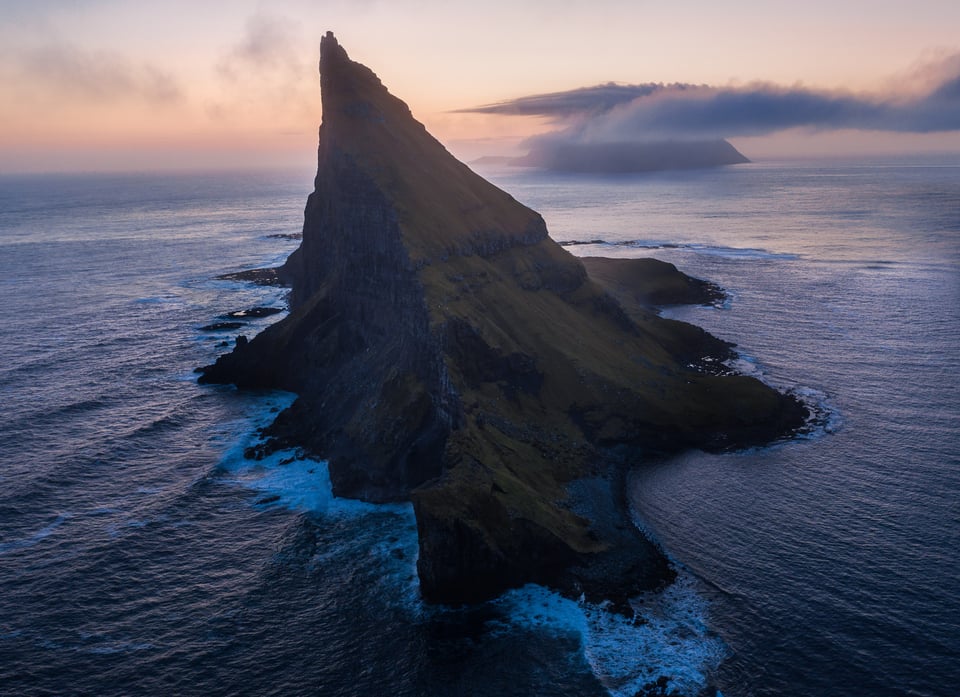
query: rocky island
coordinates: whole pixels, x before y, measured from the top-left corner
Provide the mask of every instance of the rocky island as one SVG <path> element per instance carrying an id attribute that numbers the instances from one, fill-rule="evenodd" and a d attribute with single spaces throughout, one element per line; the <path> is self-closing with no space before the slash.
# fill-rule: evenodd
<path id="1" fill-rule="evenodd" d="M 771 441 L 802 425 L 807 410 L 796 400 L 752 379 L 713 368 L 730 356 L 730 346 L 694 326 L 661 318 L 651 305 L 667 302 L 710 302 L 718 290 L 688 278 L 666 263 L 642 260 L 579 260 L 549 238 L 543 218 L 451 156 L 365 66 L 351 60 L 330 32 L 322 39 L 320 66 L 323 113 L 315 188 L 307 200 L 301 245 L 273 275 L 291 287 L 289 315 L 202 370 L 201 382 L 293 391 L 299 398 L 267 428 L 265 449 L 297 446 L 327 460 L 335 495 L 378 502 L 411 500 L 416 514 L 420 547 L 418 566 L 422 595 L 431 602 L 475 602 L 528 582 L 542 583 L 572 594 L 617 601 L 670 580 L 673 573 L 664 555 L 632 526 L 622 493 L 623 466 L 641 457 L 690 447 L 721 449 Z"/>
<path id="2" fill-rule="evenodd" d="M 725 139 L 707 140 L 596 143 L 570 142 L 563 138 L 545 137 L 531 139 L 527 153 L 520 157 L 482 158 L 477 163 L 493 163 L 521 167 L 528 167 L 563 173 L 620 174 L 706 168 L 748 163 L 748 159 Z"/>

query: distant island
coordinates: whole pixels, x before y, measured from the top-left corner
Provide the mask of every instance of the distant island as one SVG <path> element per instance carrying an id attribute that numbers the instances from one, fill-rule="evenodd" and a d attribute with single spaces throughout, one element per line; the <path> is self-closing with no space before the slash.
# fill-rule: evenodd
<path id="1" fill-rule="evenodd" d="M 723 367 L 733 348 L 695 326 L 659 317 L 654 304 L 715 302 L 723 292 L 662 262 L 642 259 L 578 259 L 549 238 L 543 218 L 454 159 L 364 65 L 352 61 L 330 32 L 322 39 L 320 65 L 323 111 L 315 188 L 307 200 L 301 245 L 281 267 L 235 277 L 290 285 L 290 314 L 202 370 L 201 382 L 290 390 L 299 396 L 265 432 L 266 441 L 250 455 L 293 446 L 327 460 L 335 495 L 379 502 L 412 500 L 418 526 L 420 589 L 426 600 L 453 603 L 480 601 L 531 581 L 624 608 L 630 595 L 668 583 L 675 575 L 668 560 L 631 522 L 622 489 L 625 464 L 690 447 L 719 450 L 769 442 L 802 427 L 808 412 L 795 398 Z"/>
<path id="2" fill-rule="evenodd" d="M 620 174 L 670 170 L 707 168 L 751 162 L 726 140 L 686 140 L 609 143 L 579 143 L 541 138 L 533 141 L 526 155 L 514 157 L 489 156 L 477 159 L 472 164 L 493 164 L 534 168 L 563 173 Z"/>

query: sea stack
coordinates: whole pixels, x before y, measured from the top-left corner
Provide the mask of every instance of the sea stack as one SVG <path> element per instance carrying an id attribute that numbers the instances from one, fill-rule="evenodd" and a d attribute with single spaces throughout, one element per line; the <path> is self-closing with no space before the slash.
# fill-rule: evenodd
<path id="1" fill-rule="evenodd" d="M 529 581 L 543 583 L 572 594 L 618 600 L 669 581 L 672 572 L 664 556 L 632 526 L 620 489 L 624 461 L 687 447 L 724 448 L 768 441 L 800 425 L 806 412 L 799 403 L 752 378 L 704 371 L 705 358 L 725 358 L 730 347 L 693 326 L 662 319 L 631 294 L 625 266 L 605 288 L 590 278 L 582 263 L 549 238 L 543 218 L 451 156 L 365 66 L 351 60 L 330 32 L 322 39 L 320 66 L 323 112 L 315 187 L 306 204 L 302 243 L 277 274 L 291 285 L 291 314 L 205 369 L 200 381 L 295 391 L 299 399 L 268 428 L 268 447 L 298 446 L 328 461 L 335 494 L 377 502 L 412 500 L 420 537 L 418 568 L 423 597 L 440 602 L 477 602 Z"/>

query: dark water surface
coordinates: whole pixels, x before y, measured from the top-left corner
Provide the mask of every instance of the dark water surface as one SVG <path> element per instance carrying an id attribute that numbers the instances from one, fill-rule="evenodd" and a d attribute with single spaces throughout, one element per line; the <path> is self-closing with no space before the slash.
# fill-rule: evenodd
<path id="1" fill-rule="evenodd" d="M 725 695 L 951 695 L 960 689 L 960 340 L 960 167 L 853 165 L 764 166 L 588 184 L 569 179 L 570 194 L 546 186 L 529 197 L 534 207 L 556 200 L 562 222 L 551 227 L 555 239 L 603 240 L 603 244 L 571 246 L 579 254 L 626 255 L 649 253 L 730 290 L 727 309 L 681 308 L 668 312 L 739 344 L 741 367 L 780 387 L 796 391 L 820 411 L 820 428 L 803 440 L 726 456 L 689 453 L 671 461 L 638 467 L 632 474 L 632 499 L 639 519 L 700 582 L 710 603 L 710 622 L 731 652 L 718 674 Z M 579 189 L 580 207 L 560 203 Z"/>
<path id="2" fill-rule="evenodd" d="M 660 675 L 691 696 L 712 680 L 725 695 L 891 694 L 950 695 L 960 680 L 960 568 L 958 330 L 960 298 L 960 169 L 948 167 L 751 166 L 717 171 L 601 180 L 495 173 L 505 188 L 543 213 L 555 239 L 605 241 L 571 248 L 578 253 L 657 256 L 731 289 L 729 308 L 673 311 L 742 346 L 745 368 L 801 393 L 822 411 L 821 426 L 805 440 L 720 457 L 695 453 L 635 470 L 631 489 L 640 520 L 686 569 L 675 588 L 645 600 L 639 626 L 532 586 L 475 609 L 447 610 L 423 606 L 416 590 L 416 530 L 409 505 L 378 507 L 332 498 L 324 462 L 242 459 L 255 431 L 292 397 L 196 386 L 192 368 L 211 362 L 239 332 L 251 335 L 277 318 L 254 319 L 237 331 L 201 330 L 227 311 L 284 303 L 282 291 L 213 279 L 219 273 L 280 262 L 298 243 L 277 235 L 299 231 L 311 174 L 0 177 L 0 661 L 1 694 L 629 695 Z"/>

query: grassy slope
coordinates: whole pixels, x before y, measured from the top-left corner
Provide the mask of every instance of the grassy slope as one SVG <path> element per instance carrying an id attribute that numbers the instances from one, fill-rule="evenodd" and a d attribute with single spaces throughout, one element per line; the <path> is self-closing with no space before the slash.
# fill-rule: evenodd
<path id="1" fill-rule="evenodd" d="M 588 554 L 605 550 L 610 543 L 591 529 L 591 522 L 570 510 L 567 484 L 597 472 L 600 446 L 619 445 L 669 449 L 689 445 L 721 446 L 727 441 L 750 442 L 769 436 L 786 400 L 751 377 L 705 375 L 688 370 L 684 348 L 702 336 L 685 324 L 667 322 L 634 302 L 625 309 L 587 275 L 581 262 L 548 238 L 541 217 L 458 162 L 412 118 L 405 104 L 388 93 L 373 73 L 328 44 L 322 65 L 325 146 L 344 154 L 375 182 L 395 208 L 404 246 L 416 270 L 451 382 L 459 394 L 464 419 L 446 442 L 444 477 L 421 487 L 413 496 L 421 523 L 429 518 L 431 528 L 458 532 L 429 539 L 422 534 L 421 560 L 446 553 L 466 539 L 508 566 L 522 565 L 524 557 L 546 549 L 542 566 L 569 561 L 564 554 Z M 279 354 L 315 305 L 312 298 L 295 310 L 285 329 L 274 332 Z M 397 383 L 416 393 L 417 380 L 397 376 Z M 417 403 L 417 394 L 405 399 L 383 401 L 385 406 Z M 677 278 L 667 273 L 662 283 L 675 283 Z"/>

